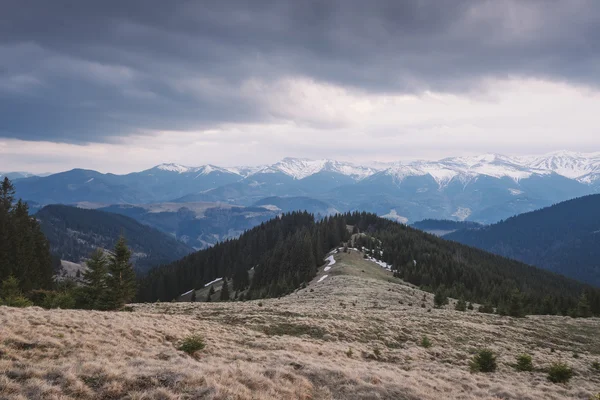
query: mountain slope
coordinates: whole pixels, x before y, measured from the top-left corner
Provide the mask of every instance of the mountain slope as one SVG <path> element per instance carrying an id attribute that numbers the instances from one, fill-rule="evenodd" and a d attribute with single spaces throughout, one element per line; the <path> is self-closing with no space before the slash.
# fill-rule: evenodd
<path id="1" fill-rule="evenodd" d="M 93 250 L 98 247 L 108 249 L 112 249 L 120 235 L 124 235 L 133 253 L 133 260 L 137 271 L 141 273 L 148 271 L 150 268 L 176 260 L 194 250 L 174 238 L 155 229 L 141 224 L 126 216 L 99 211 L 60 205 L 51 205 L 43 208 L 34 216 L 39 220 L 43 232 L 49 240 L 51 252 L 64 260 L 79 263 L 86 259 Z"/>
<path id="2" fill-rule="evenodd" d="M 151 226 L 163 232 L 196 249 L 201 249 L 209 247 L 220 241 L 236 238 L 246 230 L 274 217 L 281 211 L 266 207 L 242 207 L 216 203 L 156 203 L 158 204 L 115 205 L 99 208 L 99 210 L 128 216 L 143 224 Z"/>
<path id="3" fill-rule="evenodd" d="M 230 281 L 233 291 L 245 292 L 245 298 L 277 297 L 289 293 L 313 279 L 328 249 L 350 240 L 348 225 L 359 231 L 369 233 L 352 238 L 354 246 L 372 248 L 371 254 L 387 264 L 396 275 L 408 282 L 432 291 L 444 289 L 451 296 L 481 303 L 488 302 L 504 309 L 512 299 L 514 289 L 521 292 L 526 310 L 530 313 L 569 313 L 575 308 L 582 292 L 586 292 L 595 313 L 600 314 L 600 291 L 559 275 L 453 242 L 447 241 L 400 224 L 365 213 L 337 215 L 317 222 L 308 213 L 291 213 L 270 221 L 246 232 L 238 239 L 222 243 L 212 248 L 192 254 L 179 261 L 152 271 L 142 285 L 140 298 L 145 301 L 170 300 L 219 278 Z M 248 272 L 252 267 L 253 275 L 250 279 Z"/>
<path id="4" fill-rule="evenodd" d="M 576 319 L 554 316 L 529 316 L 525 318 L 511 318 L 469 310 L 462 312 L 453 310 L 455 301 L 439 309 L 433 308 L 433 295 L 399 282 L 392 274 L 353 252 L 334 254 L 336 263 L 327 271 L 321 266 L 315 279 L 289 296 L 251 301 L 209 302 L 161 302 L 129 305 L 132 312 L 24 309 L 0 307 L 0 370 L 7 372 L 0 378 L 3 392 L 15 398 L 82 400 L 134 398 L 145 399 L 165 399 L 308 400 L 346 399 L 350 400 L 529 399 L 592 399 L 600 386 L 600 374 L 590 367 L 600 354 L 599 332 L 600 318 Z M 475 351 L 484 347 L 492 350 L 499 356 L 497 373 L 471 373 L 469 363 Z M 565 362 L 576 372 L 568 385 L 547 382 L 547 370 L 555 362 Z M 190 355 L 178 349 L 183 341 L 192 335 L 201 335 L 206 348 Z M 519 372 L 512 366 L 517 356 L 530 353 L 536 368 L 531 372 Z M 420 346 L 425 335 L 432 342 L 431 349 Z"/>
<path id="5" fill-rule="evenodd" d="M 590 195 L 558 204 L 539 210 L 516 216 L 490 226 L 472 230 L 462 230 L 446 235 L 445 238 L 476 247 L 507 257 L 544 268 L 600 287 L 600 195 Z"/>

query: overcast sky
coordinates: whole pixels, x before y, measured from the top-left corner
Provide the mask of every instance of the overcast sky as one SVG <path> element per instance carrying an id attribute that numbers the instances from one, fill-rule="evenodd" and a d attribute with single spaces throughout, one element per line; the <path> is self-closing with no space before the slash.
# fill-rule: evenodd
<path id="1" fill-rule="evenodd" d="M 440 1 L 357 0 L 217 1 L 112 0 L 96 1 L 0 0 L 0 171 L 54 172 L 79 167 L 118 173 L 144 169 L 166 161 L 195 166 L 207 163 L 230 165 L 270 163 L 287 156 L 346 160 L 350 161 L 424 159 L 489 152 L 531 155 L 555 150 L 600 151 L 600 2 L 596 0 Z"/>

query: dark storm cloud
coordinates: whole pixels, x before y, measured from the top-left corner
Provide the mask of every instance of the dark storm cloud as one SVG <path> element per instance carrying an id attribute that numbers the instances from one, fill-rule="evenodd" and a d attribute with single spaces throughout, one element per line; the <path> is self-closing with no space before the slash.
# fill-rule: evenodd
<path id="1" fill-rule="evenodd" d="M 417 93 L 426 90 L 457 92 L 475 89 L 487 78 L 530 77 L 565 81 L 595 88 L 600 82 L 600 3 L 594 0 L 548 1 L 396 1 L 170 1 L 156 0 L 122 1 L 0 0 L 0 136 L 32 140 L 76 142 L 115 140 L 117 136 L 150 130 L 175 130 L 198 129 L 231 122 L 266 122 L 276 117 L 257 96 L 268 96 L 269 83 L 288 77 L 304 77 L 368 92 Z M 265 92 L 244 90 L 244 83 L 252 79 L 266 83 Z"/>

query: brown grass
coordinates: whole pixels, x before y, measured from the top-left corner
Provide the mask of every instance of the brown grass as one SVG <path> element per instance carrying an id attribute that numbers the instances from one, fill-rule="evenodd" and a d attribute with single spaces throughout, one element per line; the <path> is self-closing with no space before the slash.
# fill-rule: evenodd
<path id="1" fill-rule="evenodd" d="M 337 263 L 323 282 L 314 281 L 308 287 L 282 299 L 274 299 L 240 303 L 177 303 L 135 304 L 133 313 L 0 308 L 0 399 L 401 399 L 589 399 L 600 391 L 600 375 L 589 366 L 600 357 L 600 320 L 541 316 L 518 319 L 469 312 L 463 313 L 448 308 L 427 310 L 432 306 L 432 295 L 426 294 L 427 308 L 420 307 L 424 292 L 382 279 L 380 267 L 353 254 L 336 254 Z M 476 349 L 486 346 L 498 354 L 498 372 L 490 374 L 470 374 L 468 364 Z M 558 361 L 568 362 L 576 374 L 568 385 L 550 384 L 543 369 Z M 178 350 L 182 340 L 191 335 L 202 335 L 206 347 L 191 356 Z M 535 372 L 516 372 L 512 365 L 517 355 L 532 354 Z M 429 349 L 420 346 L 424 334 L 432 341 Z"/>

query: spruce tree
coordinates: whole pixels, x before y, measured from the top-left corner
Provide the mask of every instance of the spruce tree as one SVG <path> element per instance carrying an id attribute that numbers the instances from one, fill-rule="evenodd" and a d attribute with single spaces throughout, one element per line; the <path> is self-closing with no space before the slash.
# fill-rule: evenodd
<path id="1" fill-rule="evenodd" d="M 434 305 L 436 308 L 440 308 L 445 305 L 448 304 L 448 298 L 446 294 L 444 289 L 441 286 L 436 292 L 434 298 Z"/>
<path id="2" fill-rule="evenodd" d="M 109 275 L 107 281 L 109 297 L 108 302 L 109 309 L 119 309 L 129 302 L 135 297 L 136 291 L 136 277 L 130 260 L 131 256 L 131 252 L 127 247 L 125 239 L 121 236 L 117 242 L 109 261 L 108 268 Z"/>
<path id="3" fill-rule="evenodd" d="M 525 316 L 523 309 L 522 298 L 521 294 L 516 290 L 512 292 L 510 299 L 507 312 L 509 316 L 520 318 Z"/>
<path id="4" fill-rule="evenodd" d="M 108 308 L 109 296 L 107 283 L 108 277 L 109 279 L 107 261 L 103 250 L 97 248 L 90 256 L 89 260 L 86 262 L 87 268 L 84 270 L 82 280 L 85 290 L 86 297 L 85 301 L 87 306 L 94 309 L 103 309 Z"/>
<path id="5" fill-rule="evenodd" d="M 466 312 L 467 306 L 465 301 L 462 297 L 461 299 L 459 299 L 455 306 L 455 310 L 464 312 L 465 310 Z"/>
<path id="6" fill-rule="evenodd" d="M 190 301 L 192 302 L 196 302 L 196 291 L 197 290 L 193 289 L 191 294 L 191 298 Z"/>
<path id="7" fill-rule="evenodd" d="M 223 278 L 223 285 L 221 289 L 220 296 L 220 301 L 228 301 L 230 300 L 229 287 L 226 278 Z"/>
<path id="8" fill-rule="evenodd" d="M 592 316 L 591 310 L 590 308 L 590 304 L 585 293 L 582 293 L 579 300 L 577 307 L 577 317 L 586 318 L 588 318 Z"/>

